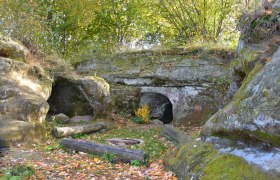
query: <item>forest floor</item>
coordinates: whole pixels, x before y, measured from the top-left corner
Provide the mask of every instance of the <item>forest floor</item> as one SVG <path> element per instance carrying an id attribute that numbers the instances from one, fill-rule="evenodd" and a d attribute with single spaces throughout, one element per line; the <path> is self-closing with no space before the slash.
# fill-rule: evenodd
<path id="1" fill-rule="evenodd" d="M 45 143 L 28 145 L 19 144 L 17 147 L 11 148 L 4 152 L 4 157 L 0 157 L 0 180 L 5 179 L 152 179 L 169 179 L 173 180 L 178 178 L 171 172 L 166 170 L 164 166 L 164 158 L 167 151 L 175 147 L 172 142 L 161 136 L 161 127 L 157 125 L 142 125 L 131 123 L 125 123 L 125 125 L 117 125 L 116 128 L 101 133 L 87 134 L 82 134 L 71 137 L 73 138 L 94 141 L 100 143 L 106 143 L 106 139 L 113 138 L 133 138 L 145 140 L 143 144 L 129 146 L 126 148 L 143 150 L 150 156 L 146 164 L 142 165 L 137 162 L 127 163 L 114 163 L 110 162 L 110 157 L 105 155 L 101 156 L 79 152 L 68 151 L 59 145 L 59 139 L 55 139 L 49 136 Z M 187 134 L 194 134 L 198 131 L 199 127 L 197 127 L 187 129 Z"/>

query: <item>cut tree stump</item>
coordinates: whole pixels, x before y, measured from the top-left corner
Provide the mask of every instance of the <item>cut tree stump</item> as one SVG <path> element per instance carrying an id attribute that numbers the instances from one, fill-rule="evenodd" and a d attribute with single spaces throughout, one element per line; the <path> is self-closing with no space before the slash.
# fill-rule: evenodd
<path id="1" fill-rule="evenodd" d="M 104 123 L 93 123 L 95 124 L 90 124 L 77 126 L 67 127 L 56 127 L 52 129 L 51 133 L 54 137 L 58 138 L 60 137 L 64 137 L 76 134 L 84 133 L 88 133 L 97 132 L 101 130 L 106 128 L 106 124 Z"/>
<path id="2" fill-rule="evenodd" d="M 165 126 L 164 124 L 162 131 L 162 135 L 169 137 L 177 143 L 185 143 L 190 141 L 190 138 L 182 132 L 176 128 L 170 125 L 166 124 Z"/>
<path id="3" fill-rule="evenodd" d="M 145 163 L 145 152 L 141 150 L 135 150 L 124 148 L 113 146 L 102 144 L 98 144 L 93 142 L 87 141 L 78 140 L 74 139 L 65 138 L 60 141 L 60 144 L 64 147 L 72 150 L 79 151 L 92 154 L 101 155 L 108 153 L 109 154 L 113 154 L 114 156 L 113 162 L 117 162 L 121 161 L 124 162 L 129 163 L 134 160 L 136 160 L 142 163 Z"/>

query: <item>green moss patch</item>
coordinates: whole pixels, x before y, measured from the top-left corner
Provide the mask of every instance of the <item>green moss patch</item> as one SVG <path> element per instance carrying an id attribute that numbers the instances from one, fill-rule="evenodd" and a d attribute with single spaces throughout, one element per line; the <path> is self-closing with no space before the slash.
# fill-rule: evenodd
<path id="1" fill-rule="evenodd" d="M 238 157 L 231 155 L 220 155 L 209 163 L 206 166 L 204 170 L 203 174 L 200 179 L 202 180 L 206 180 L 211 179 L 211 180 L 220 179 L 235 180 L 252 179 L 257 180 L 270 179 L 276 179 L 276 177 L 269 177 L 270 175 L 265 174 L 259 170 L 255 167 L 249 165 L 242 159 Z"/>
<path id="2" fill-rule="evenodd" d="M 277 146 L 275 147 L 280 147 L 280 137 L 270 134 L 267 133 L 263 131 L 259 130 L 252 131 L 248 130 L 236 131 L 231 131 L 224 129 L 222 130 L 217 131 L 219 132 L 213 132 L 212 135 L 218 137 L 231 139 L 235 141 L 238 140 L 242 140 L 245 142 L 250 143 L 254 145 L 261 145 L 265 144 L 269 146 L 272 145 Z"/>
<path id="3" fill-rule="evenodd" d="M 231 155 L 225 154 L 221 154 L 216 150 L 209 144 L 201 142 L 192 141 L 186 144 L 179 146 L 176 150 L 170 151 L 168 155 L 165 160 L 166 167 L 170 170 L 174 171 L 181 179 L 201 179 L 206 180 L 211 179 L 227 179 L 231 180 L 242 179 L 278 179 L 271 174 L 265 173 L 259 169 L 253 166 L 249 165 L 246 161 L 241 158 Z"/>

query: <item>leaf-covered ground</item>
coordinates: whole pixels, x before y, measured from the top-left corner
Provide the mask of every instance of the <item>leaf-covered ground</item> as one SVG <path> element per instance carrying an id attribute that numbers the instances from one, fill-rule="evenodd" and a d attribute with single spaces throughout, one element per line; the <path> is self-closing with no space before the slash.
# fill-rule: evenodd
<path id="1" fill-rule="evenodd" d="M 129 146 L 128 148 L 135 149 L 142 149 L 149 155 L 149 159 L 146 165 L 138 165 L 138 163 L 120 163 L 114 164 L 109 162 L 105 157 L 82 153 L 83 152 L 73 152 L 64 149 L 58 145 L 59 140 L 49 137 L 48 141 L 44 144 L 35 144 L 27 146 L 19 145 L 18 147 L 10 149 L 8 153 L 4 156 L 0 162 L 0 167 L 2 179 L 12 177 L 12 170 L 21 165 L 34 168 L 34 174 L 28 178 L 33 179 L 177 179 L 173 173 L 164 169 L 163 158 L 168 148 L 172 148 L 172 143 L 168 141 L 160 135 L 160 127 L 153 125 L 128 125 L 124 126 L 119 126 L 115 129 L 101 133 L 97 133 L 89 135 L 76 135 L 74 138 L 93 141 L 101 143 L 106 143 L 106 139 L 117 137 L 120 138 L 135 138 L 144 140 L 144 143 L 140 145 Z M 21 179 L 21 177 L 17 177 L 16 178 Z"/>

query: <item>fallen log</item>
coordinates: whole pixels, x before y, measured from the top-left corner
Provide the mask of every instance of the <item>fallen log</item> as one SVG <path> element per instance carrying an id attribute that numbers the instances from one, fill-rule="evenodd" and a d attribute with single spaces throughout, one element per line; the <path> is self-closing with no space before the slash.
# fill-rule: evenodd
<path id="1" fill-rule="evenodd" d="M 76 134 L 85 133 L 97 132 L 101 130 L 106 128 L 106 124 L 104 123 L 96 123 L 92 124 L 82 125 L 77 126 L 67 127 L 56 127 L 52 129 L 51 134 L 55 137 L 57 138 L 62 137 L 68 136 Z"/>
<path id="2" fill-rule="evenodd" d="M 190 138 L 182 132 L 177 129 L 174 127 L 170 125 L 166 124 L 165 126 L 164 124 L 162 131 L 162 135 L 167 136 L 165 137 L 169 137 L 177 143 L 185 143 L 190 141 Z"/>
<path id="3" fill-rule="evenodd" d="M 102 144 L 98 144 L 93 142 L 87 141 L 78 140 L 74 139 L 65 138 L 60 141 L 60 144 L 65 148 L 71 149 L 72 150 L 79 151 L 87 153 L 99 155 L 103 155 L 107 153 L 109 154 L 113 154 L 114 155 L 113 160 L 113 162 L 117 162 L 121 161 L 124 162 L 129 163 L 134 160 L 136 160 L 142 163 L 145 163 L 145 152 L 141 150 L 135 150 L 118 147 Z"/>

